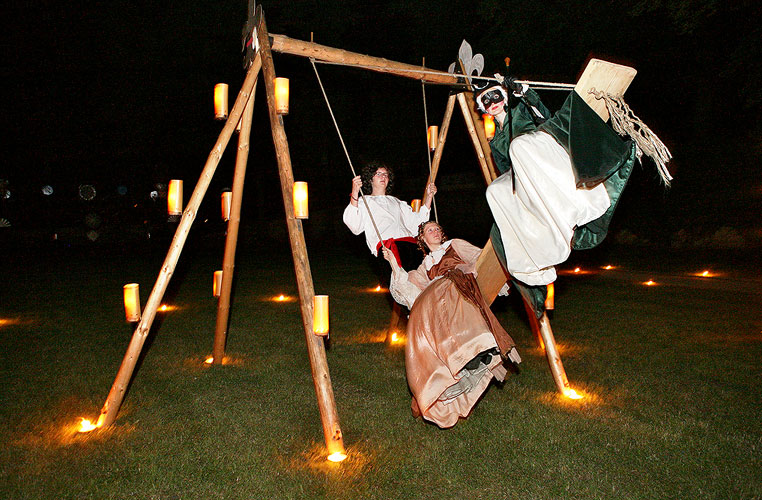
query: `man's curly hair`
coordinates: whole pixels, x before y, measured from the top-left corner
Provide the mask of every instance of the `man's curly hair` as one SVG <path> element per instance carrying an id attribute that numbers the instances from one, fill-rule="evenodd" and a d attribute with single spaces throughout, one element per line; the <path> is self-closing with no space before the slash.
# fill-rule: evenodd
<path id="1" fill-rule="evenodd" d="M 418 247 L 425 255 L 429 254 L 431 250 L 429 249 L 424 241 L 423 237 L 425 226 L 428 224 L 435 224 L 439 227 L 442 232 L 442 238 L 441 243 L 444 243 L 448 239 L 442 227 L 438 222 L 434 221 L 427 221 L 420 224 L 418 228 L 418 233 L 416 237 Z"/>
<path id="2" fill-rule="evenodd" d="M 371 182 L 373 177 L 380 168 L 386 169 L 388 176 L 388 182 L 385 194 L 390 194 L 394 184 L 394 173 L 392 168 L 383 163 L 374 161 L 367 164 L 362 168 L 361 173 L 363 193 L 368 195 L 372 193 L 372 184 Z"/>

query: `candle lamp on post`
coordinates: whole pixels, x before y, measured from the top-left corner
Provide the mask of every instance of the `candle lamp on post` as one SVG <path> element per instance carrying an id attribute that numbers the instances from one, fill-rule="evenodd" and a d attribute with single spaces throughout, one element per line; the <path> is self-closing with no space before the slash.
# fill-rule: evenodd
<path id="1" fill-rule="evenodd" d="M 140 320 L 141 314 L 139 288 L 139 284 L 135 283 L 125 284 L 123 288 L 124 305 L 125 311 L 126 321 L 131 322 L 136 322 Z"/>
<path id="2" fill-rule="evenodd" d="M 277 77 L 274 79 L 275 95 L 275 105 L 277 114 L 282 115 L 287 115 L 289 112 L 289 78 Z"/>
<path id="3" fill-rule="evenodd" d="M 228 221 L 230 217 L 231 206 L 232 200 L 232 191 L 224 191 L 221 195 L 221 212 L 223 221 Z"/>
<path id="4" fill-rule="evenodd" d="M 494 137 L 495 133 L 495 127 L 494 116 L 487 114 L 485 114 L 481 117 L 483 118 L 484 128 L 485 135 L 488 140 L 490 140 Z"/>
<path id="5" fill-rule="evenodd" d="M 316 335 L 323 336 L 327 336 L 329 331 L 329 299 L 328 295 L 315 295 L 313 301 L 313 331 Z"/>
<path id="6" fill-rule="evenodd" d="M 295 181 L 293 187 L 294 217 L 298 219 L 307 219 L 309 214 L 308 207 L 308 189 L 307 182 L 301 181 Z"/>
<path id="7" fill-rule="evenodd" d="M 214 88 L 214 102 L 215 120 L 226 120 L 228 116 L 228 84 L 222 83 L 217 83 Z"/>
<path id="8" fill-rule="evenodd" d="M 433 125 L 428 127 L 427 138 L 429 148 L 432 152 L 438 147 L 438 142 L 439 126 Z"/>
<path id="9" fill-rule="evenodd" d="M 169 189 L 167 198 L 168 206 L 168 213 L 170 216 L 181 215 L 183 210 L 183 180 L 172 179 L 169 184 Z"/>

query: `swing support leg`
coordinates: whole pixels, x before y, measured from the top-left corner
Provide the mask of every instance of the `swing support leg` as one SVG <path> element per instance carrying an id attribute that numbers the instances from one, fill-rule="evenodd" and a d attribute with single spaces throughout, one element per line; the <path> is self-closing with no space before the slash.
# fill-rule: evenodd
<path id="1" fill-rule="evenodd" d="M 260 63 L 258 58 L 249 70 L 240 92 L 227 121 L 221 132 L 215 145 L 210 153 L 187 207 L 184 211 L 159 275 L 149 297 L 142 317 L 136 328 L 97 422 L 98 427 L 111 425 L 115 421 L 141 351 L 149 332 L 158 308 L 175 269 L 192 224 L 195 219 L 199 207 L 221 158 L 222 153 L 227 145 L 243 112 L 260 70 Z"/>
<path id="2" fill-rule="evenodd" d="M 238 237 L 243 190 L 250 145 L 250 135 L 256 87 L 256 81 L 241 119 L 241 123 L 232 192 L 232 200 L 228 222 L 224 255 L 222 281 L 218 303 L 215 333 L 212 353 L 214 365 L 219 365 L 223 362 L 229 319 L 231 294 L 235 262 L 235 254 Z"/>
<path id="3" fill-rule="evenodd" d="M 282 117 L 277 114 L 275 106 L 274 79 L 276 75 L 274 67 L 268 34 L 261 6 L 257 6 L 256 32 L 261 59 L 269 113 L 273 138 L 278 164 L 285 211 L 300 300 L 303 323 L 308 352 L 327 449 L 329 456 L 346 455 L 331 383 L 323 339 L 313 333 L 313 307 L 314 289 L 301 220 L 295 219 L 292 192 L 294 182 L 289 150 Z"/>

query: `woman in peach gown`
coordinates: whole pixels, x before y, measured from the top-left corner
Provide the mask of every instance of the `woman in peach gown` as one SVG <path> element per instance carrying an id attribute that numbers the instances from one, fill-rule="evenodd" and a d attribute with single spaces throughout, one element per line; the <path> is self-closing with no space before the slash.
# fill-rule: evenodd
<path id="1" fill-rule="evenodd" d="M 426 256 L 418 269 L 408 272 L 401 268 L 388 250 L 384 248 L 384 256 L 392 267 L 391 292 L 396 301 L 410 308 L 405 349 L 407 381 L 413 395 L 412 406 L 414 417 L 419 415 L 443 428 L 453 427 L 460 417 L 466 418 L 493 378 L 502 381 L 507 371 L 503 363 L 519 363 L 521 359 L 515 348 L 515 343 L 499 323 L 482 296 L 475 278 L 475 263 L 482 250 L 461 239 L 448 240 L 438 223 L 430 221 L 419 226 L 418 241 Z"/>

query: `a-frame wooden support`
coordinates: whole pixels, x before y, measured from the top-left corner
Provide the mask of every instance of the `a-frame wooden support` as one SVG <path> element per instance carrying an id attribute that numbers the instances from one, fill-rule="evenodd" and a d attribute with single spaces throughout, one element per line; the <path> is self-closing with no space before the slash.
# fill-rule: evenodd
<path id="1" fill-rule="evenodd" d="M 260 69 L 264 75 L 268 107 L 299 294 L 303 324 L 328 454 L 343 455 L 345 451 L 322 338 L 313 334 L 313 307 L 314 289 L 301 220 L 295 218 L 292 196 L 293 178 L 289 149 L 282 118 L 275 111 L 274 84 L 275 71 L 271 51 L 276 51 L 358 66 L 375 71 L 384 72 L 441 84 L 456 84 L 458 79 L 449 74 L 353 53 L 268 33 L 262 9 L 258 7 L 253 19 L 256 53 L 228 119 L 209 156 L 176 231 L 159 275 L 146 304 L 143 315 L 135 330 L 97 423 L 98 427 L 111 425 L 115 420 L 144 344 L 195 217 L 224 151 L 240 120 L 241 129 L 233 188 L 233 197 L 223 264 L 223 276 L 213 350 L 214 364 L 221 364 L 224 355 L 235 254 L 253 108 L 253 95 Z M 470 93 L 460 93 L 449 98 L 429 181 L 433 182 L 436 177 L 455 101 L 459 102 L 487 185 L 497 177 L 491 154 Z M 600 61 L 593 67 L 592 60 L 576 89 L 586 100 L 591 99 L 586 91 L 591 87 L 624 92 L 634 76 L 634 69 Z M 479 285 L 487 302 L 491 304 L 507 278 L 488 240 L 477 263 Z M 558 390 L 564 392 L 569 389 L 547 316 L 543 316 L 538 322 L 530 312 L 530 325 L 544 344 Z M 604 120 L 606 111 L 597 106 L 596 110 Z"/>

